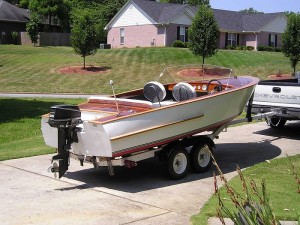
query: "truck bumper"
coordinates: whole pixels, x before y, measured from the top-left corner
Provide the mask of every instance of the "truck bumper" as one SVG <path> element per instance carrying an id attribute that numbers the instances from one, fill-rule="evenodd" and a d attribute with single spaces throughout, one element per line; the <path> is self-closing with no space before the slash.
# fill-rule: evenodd
<path id="1" fill-rule="evenodd" d="M 252 106 L 251 113 L 254 114 L 272 112 L 276 112 L 275 117 L 287 119 L 285 120 L 299 120 L 300 118 L 300 109 L 298 108 L 292 108 L 288 107 L 286 108 L 282 108 L 278 107 L 261 105 L 253 104 Z"/>

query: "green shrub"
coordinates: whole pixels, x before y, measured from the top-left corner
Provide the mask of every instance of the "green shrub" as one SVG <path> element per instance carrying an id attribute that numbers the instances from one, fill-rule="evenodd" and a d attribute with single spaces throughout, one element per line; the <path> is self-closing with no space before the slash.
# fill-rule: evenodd
<path id="1" fill-rule="evenodd" d="M 225 49 L 230 50 L 235 50 L 237 48 L 235 46 L 229 45 L 225 47 Z"/>
<path id="2" fill-rule="evenodd" d="M 172 44 L 171 46 L 173 47 L 180 48 L 185 48 L 185 43 L 179 40 L 175 40 Z"/>
<path id="3" fill-rule="evenodd" d="M 275 47 L 269 46 L 258 46 L 257 50 L 260 51 L 267 51 L 272 52 L 273 51 L 277 52 L 281 52 L 281 48 L 277 47 L 273 48 Z"/>
<path id="4" fill-rule="evenodd" d="M 235 45 L 235 50 L 247 50 L 247 46 L 241 46 L 237 45 L 236 47 Z"/>
<path id="5" fill-rule="evenodd" d="M 274 50 L 276 52 L 281 52 L 283 50 L 279 47 L 275 47 Z"/>
<path id="6" fill-rule="evenodd" d="M 271 52 L 275 50 L 274 47 L 268 46 L 266 46 L 266 51 L 270 51 Z"/>
<path id="7" fill-rule="evenodd" d="M 185 44 L 185 48 L 189 48 L 190 47 L 190 43 L 188 42 L 183 43 Z"/>
<path id="8" fill-rule="evenodd" d="M 254 49 L 254 47 L 252 46 L 246 46 L 246 49 L 249 51 L 253 51 Z"/>
<path id="9" fill-rule="evenodd" d="M 12 39 L 14 44 L 17 44 L 18 43 L 18 39 L 19 33 L 15 31 L 12 31 L 11 34 Z"/>
<path id="10" fill-rule="evenodd" d="M 266 46 L 258 46 L 257 49 L 259 51 L 266 51 Z"/>
<path id="11" fill-rule="evenodd" d="M 241 46 L 237 45 L 235 48 L 235 50 L 242 50 Z"/>

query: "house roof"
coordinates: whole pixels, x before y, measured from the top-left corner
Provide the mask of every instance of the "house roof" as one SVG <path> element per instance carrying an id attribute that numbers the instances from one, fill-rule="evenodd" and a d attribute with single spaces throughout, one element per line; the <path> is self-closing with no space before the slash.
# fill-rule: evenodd
<path id="1" fill-rule="evenodd" d="M 28 22 L 30 17 L 29 13 L 27 9 L 23 9 L 13 5 L 5 1 L 0 0 L 0 21 L 4 21 L 17 22 L 26 23 Z"/>
<path id="2" fill-rule="evenodd" d="M 234 31 L 244 32 L 251 31 L 259 31 L 266 25 L 276 18 L 285 14 L 281 13 L 276 13 L 256 14 L 252 14 L 232 11 L 216 9 L 213 9 L 214 15 L 219 27 L 221 30 Z"/>
<path id="3" fill-rule="evenodd" d="M 214 16 L 218 24 L 220 30 L 227 31 L 245 32 L 249 31 L 250 32 L 259 31 L 266 25 L 277 17 L 283 15 L 283 13 L 252 14 L 245 13 L 233 11 L 223 10 L 217 9 L 213 9 Z M 154 1 L 144 0 L 131 0 L 134 4 L 142 10 L 156 23 L 161 24 L 166 24 L 172 22 L 172 20 L 182 13 L 188 10 L 188 8 L 192 9 L 196 13 L 199 7 L 190 6 L 186 4 L 182 4 L 162 3 Z M 111 23 L 110 22 L 107 26 Z"/>
<path id="4" fill-rule="evenodd" d="M 141 9 L 153 20 L 157 23 L 167 23 L 183 12 L 186 11 L 189 6 L 185 4 L 162 3 L 154 1 L 144 0 L 132 0 L 133 4 L 134 3 Z"/>

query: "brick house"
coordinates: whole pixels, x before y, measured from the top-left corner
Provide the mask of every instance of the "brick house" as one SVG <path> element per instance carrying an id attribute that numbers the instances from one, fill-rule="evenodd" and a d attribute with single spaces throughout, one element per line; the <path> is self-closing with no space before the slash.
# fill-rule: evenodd
<path id="1" fill-rule="evenodd" d="M 111 44 L 112 48 L 132 47 L 169 46 L 176 40 L 181 40 L 188 43 L 188 30 L 197 11 L 197 7 L 193 7 L 186 4 L 180 4 L 162 3 L 154 1 L 140 0 L 129 0 L 108 24 L 104 27 L 108 32 L 107 43 Z M 287 24 L 287 19 L 283 13 L 251 14 L 225 10 L 213 9 L 214 15 L 219 27 L 219 37 L 218 44 L 219 48 L 224 48 L 229 45 L 252 46 L 256 49 L 260 45 L 276 47 L 281 47 L 281 36 Z"/>

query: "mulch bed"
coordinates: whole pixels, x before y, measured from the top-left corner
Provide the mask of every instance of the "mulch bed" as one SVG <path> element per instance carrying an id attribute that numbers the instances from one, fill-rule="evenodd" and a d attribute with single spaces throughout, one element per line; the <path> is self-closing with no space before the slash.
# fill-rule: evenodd
<path id="1" fill-rule="evenodd" d="M 204 68 L 204 73 L 203 73 L 201 68 L 192 68 L 190 69 L 185 69 L 178 72 L 177 75 L 184 77 L 197 77 L 212 78 L 216 78 L 220 77 L 229 76 L 228 72 L 230 71 L 227 69 L 218 68 L 210 69 Z M 268 78 L 272 80 L 285 79 L 293 79 L 294 77 L 290 74 L 272 74 L 274 75 L 269 75 Z"/>
<path id="2" fill-rule="evenodd" d="M 184 77 L 216 77 L 229 76 L 229 71 L 228 69 L 216 68 L 212 69 L 206 68 L 204 68 L 204 74 L 201 68 L 192 68 L 190 69 L 185 69 L 178 72 L 177 75 Z"/>
<path id="3" fill-rule="evenodd" d="M 274 75 L 269 75 L 268 78 L 272 80 L 285 79 L 293 79 L 294 77 L 290 74 L 272 74 Z"/>
<path id="4" fill-rule="evenodd" d="M 67 66 L 69 67 L 60 68 L 58 71 L 58 73 L 63 74 L 80 74 L 84 75 L 95 74 L 101 74 L 106 73 L 110 71 L 110 68 L 106 67 L 96 66 L 86 66 L 85 70 L 83 67 L 84 66 Z"/>

